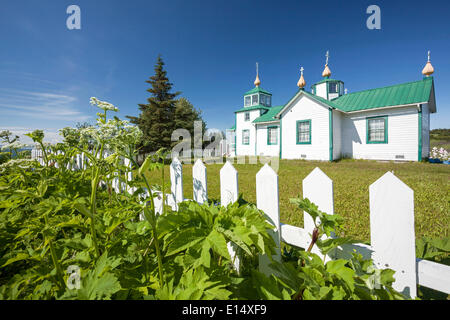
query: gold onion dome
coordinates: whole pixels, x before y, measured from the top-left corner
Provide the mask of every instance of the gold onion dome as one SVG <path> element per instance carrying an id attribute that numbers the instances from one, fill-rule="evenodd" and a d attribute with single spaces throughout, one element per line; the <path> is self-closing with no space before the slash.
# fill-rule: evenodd
<path id="1" fill-rule="evenodd" d="M 257 88 L 259 86 L 261 82 L 257 73 L 256 78 L 254 82 L 254 84 Z"/>
<path id="2" fill-rule="evenodd" d="M 260 87 L 259 86 L 261 82 L 259 78 L 259 65 L 256 61 L 256 78 L 254 82 L 254 84 L 256 87 Z"/>
<path id="3" fill-rule="evenodd" d="M 434 73 L 434 69 L 432 65 L 431 66 L 430 57 L 430 51 L 428 51 L 428 60 L 425 66 L 422 71 L 422 74 L 428 77 L 429 76 Z"/>
<path id="4" fill-rule="evenodd" d="M 322 74 L 323 77 L 329 77 L 331 76 L 331 72 L 328 66 L 328 64 L 326 64 Z"/>
<path id="5" fill-rule="evenodd" d="M 299 80 L 298 81 L 297 86 L 301 89 L 302 89 L 306 86 L 306 82 L 303 75 L 303 70 L 304 70 L 302 66 L 300 70 L 301 72 L 301 76 Z"/>

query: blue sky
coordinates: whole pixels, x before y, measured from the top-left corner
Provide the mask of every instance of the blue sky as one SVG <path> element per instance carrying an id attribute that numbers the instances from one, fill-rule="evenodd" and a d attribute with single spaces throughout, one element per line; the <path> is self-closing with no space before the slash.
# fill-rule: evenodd
<path id="1" fill-rule="evenodd" d="M 273 93 L 273 105 L 285 104 L 296 90 L 300 66 L 304 67 L 307 87 L 321 79 L 326 50 L 330 50 L 329 64 L 333 78 L 343 80 L 347 89 L 351 92 L 422 79 L 421 71 L 426 61 L 427 50 L 431 50 L 433 63 L 438 113 L 431 115 L 431 128 L 450 127 L 450 28 L 448 17 L 450 6 L 448 1 L 280 1 L 155 1 L 133 0 L 128 1 L 86 0 L 57 1 L 3 0 L 0 9 L 0 127 L 20 133 L 37 128 L 46 128 L 50 138 L 55 138 L 56 129 L 85 121 L 94 122 L 96 112 L 88 102 L 91 95 L 119 106 L 119 117 L 138 114 L 137 103 L 145 103 L 148 96 L 146 80 L 152 75 L 157 55 L 161 53 L 175 91 L 179 91 L 201 110 L 209 128 L 226 129 L 234 124 L 234 112 L 243 105 L 242 94 L 252 88 L 255 75 L 255 62 L 259 62 L 261 87 Z M 67 30 L 66 25 L 66 7 L 76 3 L 81 9 L 81 30 Z M 366 7 L 376 3 L 381 9 L 381 30 L 366 29 Z"/>

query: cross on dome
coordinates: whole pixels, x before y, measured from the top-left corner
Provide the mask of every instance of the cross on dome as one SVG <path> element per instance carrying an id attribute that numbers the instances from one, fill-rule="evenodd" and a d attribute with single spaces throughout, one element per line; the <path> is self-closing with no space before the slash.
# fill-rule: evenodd
<path id="1" fill-rule="evenodd" d="M 329 55 L 329 51 L 327 49 L 326 56 L 326 62 L 325 67 L 322 74 L 323 77 L 328 78 L 331 76 L 331 72 L 328 66 Z"/>
<path id="2" fill-rule="evenodd" d="M 301 76 L 297 84 L 298 87 L 303 90 L 304 87 L 306 86 L 306 82 L 303 76 L 303 73 L 304 69 L 302 66 L 300 69 L 301 73 Z"/>
<path id="3" fill-rule="evenodd" d="M 430 59 L 431 53 L 429 49 L 428 52 L 428 59 L 426 64 L 422 71 L 422 74 L 427 77 L 428 77 L 434 73 L 434 69 L 432 65 L 431 64 L 431 57 Z"/>

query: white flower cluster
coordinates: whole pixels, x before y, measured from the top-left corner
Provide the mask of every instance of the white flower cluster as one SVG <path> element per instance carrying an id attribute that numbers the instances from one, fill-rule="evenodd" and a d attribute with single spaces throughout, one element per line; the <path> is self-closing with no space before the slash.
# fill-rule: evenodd
<path id="1" fill-rule="evenodd" d="M 116 119 L 109 119 L 106 123 L 98 122 L 98 127 L 89 127 L 80 129 L 81 137 L 82 140 L 88 140 L 92 138 L 101 144 L 101 143 L 105 144 L 105 148 L 112 149 L 115 147 L 119 147 L 119 148 L 138 143 L 142 135 L 141 131 L 137 126 L 130 125 L 129 121 Z"/>
<path id="2" fill-rule="evenodd" d="M 441 147 L 439 150 L 437 147 L 433 147 L 431 152 L 430 154 L 430 158 L 436 159 L 440 159 L 441 161 L 445 161 L 450 159 L 449 154 L 449 152 L 443 148 Z"/>
<path id="3" fill-rule="evenodd" d="M 15 166 L 19 167 L 23 169 L 27 169 L 28 168 L 33 167 L 36 165 L 36 161 L 33 159 L 12 159 L 7 162 L 0 165 L 0 171 L 4 171 L 6 168 L 11 167 L 15 167 Z"/>
<path id="4" fill-rule="evenodd" d="M 8 144 L 1 147 L 2 152 L 3 151 L 7 150 L 20 149 L 24 148 L 26 145 L 19 142 L 20 141 L 15 141 L 13 142 Z"/>
<path id="5" fill-rule="evenodd" d="M 118 110 L 118 108 L 113 105 L 112 104 L 105 101 L 98 100 L 97 98 L 93 97 L 91 97 L 90 100 L 91 105 L 96 106 L 101 109 L 105 111 L 112 111 L 117 112 Z"/>

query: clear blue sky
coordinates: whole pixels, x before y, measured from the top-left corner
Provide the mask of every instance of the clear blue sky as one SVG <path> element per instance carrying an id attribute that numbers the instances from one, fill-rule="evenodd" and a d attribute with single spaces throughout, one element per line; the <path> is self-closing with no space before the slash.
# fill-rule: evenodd
<path id="1" fill-rule="evenodd" d="M 252 88 L 255 75 L 255 62 L 259 62 L 261 87 L 273 93 L 273 105 L 285 104 L 296 90 L 300 66 L 304 67 L 307 87 L 321 79 L 326 50 L 330 50 L 330 66 L 333 78 L 343 80 L 347 89 L 351 92 L 421 79 L 428 49 L 432 52 L 438 113 L 431 116 L 431 128 L 450 128 L 450 40 L 450 1 L 300 1 L 174 1 L 40 0 L 3 0 L 0 9 L 0 128 L 13 128 L 20 130 L 46 128 L 50 131 L 81 121 L 95 121 L 95 110 L 88 104 L 91 96 L 111 102 L 120 108 L 119 117 L 138 114 L 137 103 L 146 103 L 148 86 L 145 82 L 152 74 L 157 55 L 161 53 L 174 89 L 179 91 L 202 111 L 209 128 L 226 129 L 234 124 L 234 112 L 243 105 L 242 94 Z M 66 25 L 66 9 L 71 3 L 81 7 L 81 30 L 67 30 Z M 381 30 L 366 29 L 366 7 L 375 3 L 381 7 Z"/>

